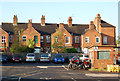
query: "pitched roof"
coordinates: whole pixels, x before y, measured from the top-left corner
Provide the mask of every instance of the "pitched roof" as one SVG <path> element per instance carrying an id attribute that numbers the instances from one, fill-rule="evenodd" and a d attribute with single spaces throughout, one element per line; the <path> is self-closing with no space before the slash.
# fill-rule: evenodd
<path id="1" fill-rule="evenodd" d="M 116 27 L 112 25 L 103 20 L 101 20 L 101 27 Z"/>
<path id="2" fill-rule="evenodd" d="M 43 35 L 45 34 L 49 34 L 49 35 L 55 32 L 56 30 L 59 26 L 59 24 L 55 23 L 45 23 L 45 26 L 41 26 L 41 23 L 32 23 L 33 28 L 34 28 L 40 33 Z M 64 24 L 65 29 L 70 33 L 74 35 L 79 35 L 83 34 L 88 31 L 89 27 L 89 24 L 72 24 L 71 28 L 70 26 L 69 28 L 68 24 Z M 17 27 L 12 25 L 14 24 L 12 23 L 2 23 L 2 29 L 11 34 L 14 34 L 14 27 Z M 28 27 L 28 23 L 18 23 L 17 26 L 18 29 L 21 29 L 26 30 Z M 104 27 L 114 27 L 114 26 L 102 20 L 101 21 L 101 26 Z"/>
<path id="3" fill-rule="evenodd" d="M 84 32 L 82 31 L 86 31 L 84 30 L 89 28 L 89 25 L 87 24 L 72 24 L 71 28 L 70 26 L 69 28 L 68 24 L 65 24 L 64 26 L 66 30 L 74 35 L 80 35 Z"/>

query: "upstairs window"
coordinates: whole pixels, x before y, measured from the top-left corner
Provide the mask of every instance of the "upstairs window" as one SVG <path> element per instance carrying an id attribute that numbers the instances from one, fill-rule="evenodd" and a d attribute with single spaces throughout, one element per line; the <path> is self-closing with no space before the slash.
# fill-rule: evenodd
<path id="1" fill-rule="evenodd" d="M 69 44 L 69 37 L 66 37 L 65 40 L 66 44 Z"/>
<path id="2" fill-rule="evenodd" d="M 37 43 L 38 43 L 38 36 L 34 36 L 34 42 Z"/>
<path id="3" fill-rule="evenodd" d="M 46 36 L 46 39 L 47 43 L 50 43 L 50 36 Z"/>
<path id="4" fill-rule="evenodd" d="M 103 44 L 107 44 L 107 36 L 104 36 L 103 39 Z"/>
<path id="5" fill-rule="evenodd" d="M 89 37 L 85 37 L 85 43 L 89 43 Z"/>
<path id="6" fill-rule="evenodd" d="M 45 37 L 41 36 L 41 42 L 44 42 L 44 38 Z"/>
<path id="7" fill-rule="evenodd" d="M 79 36 L 75 36 L 75 43 L 79 43 Z"/>
<path id="8" fill-rule="evenodd" d="M 57 44 L 58 40 L 58 36 L 55 36 L 54 39 L 54 40 Z"/>
<path id="9" fill-rule="evenodd" d="M 98 37 L 96 37 L 96 43 L 100 43 L 100 38 Z"/>
<path id="10" fill-rule="evenodd" d="M 22 36 L 23 43 L 24 42 L 26 42 L 26 36 Z"/>
<path id="11" fill-rule="evenodd" d="M 6 43 L 6 36 L 2 36 L 1 39 L 2 43 Z"/>

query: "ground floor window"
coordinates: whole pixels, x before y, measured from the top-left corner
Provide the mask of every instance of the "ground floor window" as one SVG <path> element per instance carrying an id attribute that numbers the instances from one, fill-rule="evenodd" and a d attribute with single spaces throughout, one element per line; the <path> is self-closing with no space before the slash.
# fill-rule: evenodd
<path id="1" fill-rule="evenodd" d="M 97 59 L 109 59 L 110 57 L 110 52 L 108 51 L 98 51 L 97 54 Z"/>

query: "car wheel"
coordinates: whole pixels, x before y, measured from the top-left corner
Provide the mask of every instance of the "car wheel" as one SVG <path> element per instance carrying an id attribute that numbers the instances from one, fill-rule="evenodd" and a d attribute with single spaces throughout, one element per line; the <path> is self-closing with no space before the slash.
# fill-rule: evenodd
<path id="1" fill-rule="evenodd" d="M 73 64 L 72 67 L 73 70 L 77 69 L 77 65 L 75 64 Z"/>

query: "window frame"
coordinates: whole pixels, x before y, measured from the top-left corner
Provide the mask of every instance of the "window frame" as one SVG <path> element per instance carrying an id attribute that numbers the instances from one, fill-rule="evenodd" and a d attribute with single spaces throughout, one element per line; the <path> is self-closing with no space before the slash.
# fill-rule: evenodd
<path id="1" fill-rule="evenodd" d="M 55 43 L 58 43 L 58 36 L 54 36 L 54 39 Z"/>
<path id="2" fill-rule="evenodd" d="M 25 35 L 24 35 L 22 36 L 22 42 L 27 42 L 25 41 L 27 41 L 27 36 Z M 26 38 L 23 38 L 25 36 Z M 24 41 L 23 40 L 23 39 L 26 40 Z"/>
<path id="3" fill-rule="evenodd" d="M 71 44 L 70 43 L 70 37 L 65 37 L 65 44 Z M 66 43 L 66 38 L 68 38 L 68 42 Z"/>
<path id="4" fill-rule="evenodd" d="M 1 36 L 1 43 L 6 43 L 6 36 Z M 5 37 L 5 38 L 4 37 Z M 4 39 L 3 39 L 4 38 Z"/>
<path id="5" fill-rule="evenodd" d="M 89 37 L 85 37 L 85 43 L 89 43 Z M 88 42 L 86 42 L 86 38 L 88 38 Z"/>
<path id="6" fill-rule="evenodd" d="M 75 36 L 75 43 L 79 43 L 79 36 Z"/>
<path id="7" fill-rule="evenodd" d="M 107 36 L 103 36 L 103 44 L 107 44 L 109 42 L 107 40 Z M 105 40 L 106 37 L 106 42 Z"/>
<path id="8" fill-rule="evenodd" d="M 40 42 L 43 43 L 44 41 L 44 36 L 40 36 Z M 41 40 L 42 40 L 42 41 L 41 42 Z"/>
<path id="9" fill-rule="evenodd" d="M 46 37 L 46 42 L 49 43 L 50 43 L 50 36 L 48 34 Z"/>
<path id="10" fill-rule="evenodd" d="M 36 35 L 35 34 L 34 39 L 35 44 L 39 43 L 38 42 L 38 35 Z M 35 38 L 36 36 L 37 38 L 36 40 Z"/>
<path id="11" fill-rule="evenodd" d="M 100 37 L 97 37 L 95 39 L 97 44 L 98 43 L 100 43 Z M 97 42 L 97 38 L 98 38 L 99 42 Z"/>

